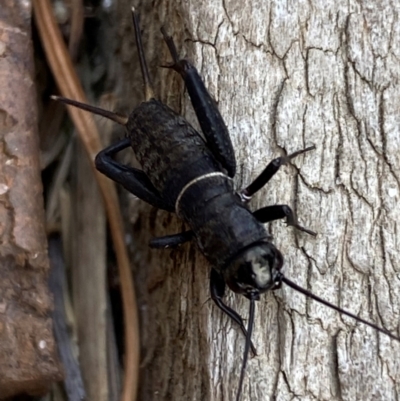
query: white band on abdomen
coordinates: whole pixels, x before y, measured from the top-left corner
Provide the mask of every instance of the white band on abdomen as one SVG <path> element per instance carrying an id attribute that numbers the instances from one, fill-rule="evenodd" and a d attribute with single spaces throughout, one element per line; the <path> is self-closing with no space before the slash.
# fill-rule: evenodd
<path id="1" fill-rule="evenodd" d="M 179 216 L 179 204 L 185 192 L 193 185 L 200 181 L 205 179 L 219 176 L 227 178 L 232 181 L 232 178 L 221 172 L 211 172 L 213 173 L 208 173 L 198 177 L 192 180 L 185 185 L 180 192 L 176 200 L 175 205 L 175 211 L 178 216 Z"/>

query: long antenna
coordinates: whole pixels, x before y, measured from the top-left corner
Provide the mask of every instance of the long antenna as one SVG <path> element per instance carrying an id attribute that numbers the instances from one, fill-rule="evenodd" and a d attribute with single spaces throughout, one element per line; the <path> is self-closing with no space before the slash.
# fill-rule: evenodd
<path id="1" fill-rule="evenodd" d="M 83 103 L 70 99 L 59 96 L 52 95 L 51 99 L 79 108 L 92 113 L 106 118 L 118 123 L 122 125 L 126 125 L 128 121 L 128 117 L 121 114 L 116 113 Z"/>
<path id="2" fill-rule="evenodd" d="M 400 337 L 394 335 L 388 331 L 378 326 L 359 317 L 354 314 L 342 309 L 335 305 L 315 295 L 309 291 L 299 286 L 298 285 L 282 275 L 280 278 L 280 280 L 290 287 L 294 289 L 308 297 L 329 307 L 362 323 L 398 341 L 400 341 Z"/>
<path id="3" fill-rule="evenodd" d="M 254 317 L 255 303 L 254 298 L 250 299 L 250 304 L 249 319 L 246 339 L 243 360 L 242 364 L 240 377 L 236 401 L 239 401 L 241 395 L 244 377 L 249 351 L 251 347 L 251 338 L 253 327 L 254 321 Z"/>

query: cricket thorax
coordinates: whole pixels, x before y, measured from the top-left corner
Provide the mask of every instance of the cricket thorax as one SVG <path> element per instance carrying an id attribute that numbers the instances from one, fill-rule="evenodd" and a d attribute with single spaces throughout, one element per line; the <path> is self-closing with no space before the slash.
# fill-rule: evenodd
<path id="1" fill-rule="evenodd" d="M 189 225 L 194 232 L 199 247 L 212 266 L 218 268 L 222 266 L 240 250 L 245 248 L 254 243 L 268 240 L 269 236 L 264 227 L 253 215 L 247 206 L 241 202 L 234 190 L 233 182 L 230 178 L 223 175 L 216 175 L 207 179 L 196 182 L 185 191 L 179 202 L 179 214 Z"/>

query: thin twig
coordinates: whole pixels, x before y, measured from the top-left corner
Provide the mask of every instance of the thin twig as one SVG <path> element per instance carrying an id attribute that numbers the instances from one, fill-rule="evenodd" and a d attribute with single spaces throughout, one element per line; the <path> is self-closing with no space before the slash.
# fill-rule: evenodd
<path id="1" fill-rule="evenodd" d="M 53 318 L 55 335 L 61 360 L 63 364 L 65 372 L 65 388 L 69 401 L 82 401 L 86 398 L 86 394 L 79 364 L 73 354 L 70 338 L 68 331 L 64 302 L 64 292 L 66 280 L 64 263 L 62 257 L 62 248 L 60 238 L 53 236 L 49 236 L 49 255 L 51 270 L 50 268 L 49 285 L 50 289 L 53 294 L 54 302 Z"/>
<path id="2" fill-rule="evenodd" d="M 88 114 L 76 108 L 68 107 L 69 114 L 74 123 L 91 161 L 104 201 L 118 264 L 120 277 L 124 312 L 125 334 L 125 375 L 121 401 L 132 401 L 136 399 L 138 381 L 139 359 L 139 336 L 136 300 L 128 256 L 124 241 L 123 222 L 119 208 L 117 194 L 113 183 L 95 170 L 93 162 L 96 155 L 101 149 L 101 145 L 97 129 L 93 119 L 88 117 Z M 87 102 L 82 88 L 54 17 L 49 0 L 33 0 L 35 18 L 47 59 L 56 81 L 62 95 L 83 102 Z"/>

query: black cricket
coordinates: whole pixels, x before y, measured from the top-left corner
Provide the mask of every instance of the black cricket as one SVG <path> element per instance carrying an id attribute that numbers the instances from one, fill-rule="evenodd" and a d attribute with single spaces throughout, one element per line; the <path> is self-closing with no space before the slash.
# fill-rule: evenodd
<path id="1" fill-rule="evenodd" d="M 266 184 L 280 168 L 295 157 L 316 148 L 311 146 L 287 156 L 279 157 L 270 162 L 259 176 L 243 190 L 236 192 L 233 184 L 236 168 L 234 151 L 226 125 L 195 67 L 187 60 L 179 58 L 173 39 L 160 29 L 174 62 L 168 66 L 180 74 L 184 81 L 205 139 L 182 117 L 154 97 L 147 65 L 145 59 L 137 13 L 132 9 L 136 41 L 145 89 L 145 100 L 128 117 L 57 96 L 54 99 L 105 117 L 125 126 L 127 131 L 126 138 L 100 152 L 95 159 L 96 168 L 108 177 L 120 184 L 135 196 L 156 207 L 176 214 L 189 226 L 191 230 L 151 240 L 150 246 L 156 248 L 174 247 L 188 241 L 194 240 L 211 265 L 210 284 L 211 297 L 218 307 L 239 325 L 246 338 L 245 348 L 237 394 L 237 401 L 240 397 L 249 350 L 256 354 L 251 338 L 254 318 L 255 301 L 266 291 L 278 289 L 284 283 L 302 293 L 399 341 L 399 337 L 351 313 L 331 304 L 297 285 L 282 274 L 283 257 L 280 251 L 271 243 L 271 239 L 264 227 L 264 223 L 286 218 L 287 224 L 311 235 L 315 233 L 299 225 L 291 208 L 286 205 L 268 206 L 252 212 L 247 205 L 252 196 Z M 249 321 L 247 331 L 240 315 L 222 301 L 227 284 L 232 291 L 243 295 L 250 300 Z M 128 147 L 132 148 L 143 170 L 122 165 L 113 159 L 114 155 Z"/>

